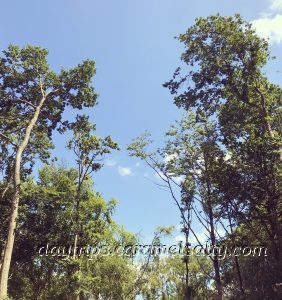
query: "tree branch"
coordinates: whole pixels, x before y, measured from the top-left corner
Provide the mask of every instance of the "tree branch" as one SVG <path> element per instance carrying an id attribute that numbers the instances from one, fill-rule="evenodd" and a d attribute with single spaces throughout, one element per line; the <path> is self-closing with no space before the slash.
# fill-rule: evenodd
<path id="1" fill-rule="evenodd" d="M 15 147 L 18 147 L 18 145 L 12 142 L 9 137 L 4 134 L 0 132 L 0 137 L 1 137 L 5 140 L 9 142 L 9 143 Z"/>

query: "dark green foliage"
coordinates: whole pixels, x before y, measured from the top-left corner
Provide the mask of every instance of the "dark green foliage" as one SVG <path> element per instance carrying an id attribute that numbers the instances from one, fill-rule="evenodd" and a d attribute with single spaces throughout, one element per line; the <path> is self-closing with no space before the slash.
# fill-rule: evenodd
<path id="1" fill-rule="evenodd" d="M 44 161 L 51 155 L 49 151 L 53 146 L 51 139 L 53 130 L 57 128 L 63 130 L 68 123 L 68 120 L 63 120 L 63 113 L 67 107 L 74 109 L 81 109 L 84 107 L 91 107 L 95 105 L 97 96 L 91 84 L 91 80 L 95 73 L 95 65 L 93 61 L 87 60 L 70 70 L 63 70 L 57 74 L 51 70 L 47 62 L 48 50 L 39 47 L 29 46 L 22 48 L 12 45 L 0 56 L 0 105 L 1 159 L 0 166 L 8 177 L 13 164 L 8 162 L 12 160 L 15 152 L 16 145 L 19 145 L 23 139 L 26 128 L 37 106 L 44 95 L 47 97 L 45 103 L 41 109 L 40 116 L 32 132 L 30 140 L 25 150 L 22 161 L 22 165 L 26 167 L 25 170 L 30 173 L 36 157 L 38 157 Z M 22 167 L 22 172 L 24 175 L 24 170 Z M 4 160 L 6 164 L 3 165 Z"/>

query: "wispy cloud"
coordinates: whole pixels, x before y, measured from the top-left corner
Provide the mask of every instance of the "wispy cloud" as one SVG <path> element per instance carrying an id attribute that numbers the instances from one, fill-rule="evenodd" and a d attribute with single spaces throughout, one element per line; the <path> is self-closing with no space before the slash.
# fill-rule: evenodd
<path id="1" fill-rule="evenodd" d="M 282 11 L 282 0 L 271 0 L 270 3 L 268 10 L 261 13 L 261 18 L 252 21 L 252 23 L 257 32 L 257 34 L 264 38 L 269 39 L 270 44 L 274 44 L 276 43 L 278 44 L 282 42 L 282 14 L 278 13 Z"/>
<path id="2" fill-rule="evenodd" d="M 278 11 L 282 11 L 282 0 L 272 0 L 271 3 L 272 1 L 270 8 L 271 10 Z"/>
<path id="3" fill-rule="evenodd" d="M 110 159 L 106 161 L 105 164 L 106 166 L 110 167 L 114 167 L 117 163 L 114 159 Z"/>
<path id="4" fill-rule="evenodd" d="M 118 172 L 122 177 L 126 176 L 130 176 L 134 174 L 133 173 L 131 169 L 132 168 L 119 166 L 118 168 Z"/>

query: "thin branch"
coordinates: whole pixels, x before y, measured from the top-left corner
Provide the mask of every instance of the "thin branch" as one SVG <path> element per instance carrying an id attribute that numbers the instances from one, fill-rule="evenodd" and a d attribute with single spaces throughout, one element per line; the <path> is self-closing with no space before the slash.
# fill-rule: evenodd
<path id="1" fill-rule="evenodd" d="M 0 137 L 1 137 L 7 141 L 11 144 L 16 147 L 18 147 L 18 145 L 12 142 L 9 137 L 4 134 L 0 132 Z"/>
<path id="2" fill-rule="evenodd" d="M 195 208 L 193 207 L 192 206 L 193 211 L 194 211 L 196 216 L 199 221 L 207 231 L 210 235 L 210 230 L 207 226 L 207 224 L 206 226 L 201 218 L 204 218 L 201 216 L 199 216 Z"/>
<path id="3" fill-rule="evenodd" d="M 31 103 L 31 102 L 21 99 L 17 99 L 15 100 L 26 104 L 30 106 L 35 109 L 36 109 L 36 106 Z"/>

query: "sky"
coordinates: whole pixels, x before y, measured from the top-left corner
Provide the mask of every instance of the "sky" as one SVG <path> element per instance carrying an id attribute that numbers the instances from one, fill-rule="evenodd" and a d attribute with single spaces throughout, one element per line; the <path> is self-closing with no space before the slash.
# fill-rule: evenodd
<path id="1" fill-rule="evenodd" d="M 158 181 L 152 171 L 143 163 L 129 156 L 126 148 L 133 138 L 147 130 L 151 132 L 157 146 L 163 141 L 164 135 L 169 126 L 183 114 L 174 106 L 172 97 L 162 84 L 171 78 L 174 70 L 178 67 L 183 47 L 174 37 L 186 31 L 189 26 L 193 25 L 195 18 L 219 13 L 223 15 L 233 15 L 238 12 L 248 21 L 252 22 L 258 34 L 269 39 L 272 53 L 277 58 L 265 68 L 265 72 L 274 83 L 282 84 L 282 0 L 201 0 L 195 1 L 181 0 L 36 0 L 2 1 L 0 13 L 0 50 L 5 49 L 10 43 L 22 46 L 28 44 L 40 46 L 49 49 L 49 63 L 54 70 L 72 67 L 88 58 L 96 61 L 97 72 L 92 83 L 99 95 L 98 106 L 88 111 L 91 121 L 97 124 L 97 134 L 101 136 L 111 135 L 120 145 L 121 151 L 115 152 L 105 159 L 104 168 L 94 175 L 95 189 L 107 199 L 114 197 L 119 201 L 115 215 L 115 220 L 129 230 L 142 235 L 145 240 L 150 240 L 157 226 L 178 225 L 180 216 L 169 194 L 156 186 L 152 181 Z M 65 141 L 62 137 L 54 136 L 54 142 L 57 147 L 54 154 L 71 164 L 73 160 L 72 154 L 65 149 Z M 196 232 L 204 237 L 203 233 L 196 223 Z"/>

